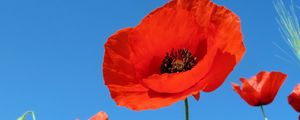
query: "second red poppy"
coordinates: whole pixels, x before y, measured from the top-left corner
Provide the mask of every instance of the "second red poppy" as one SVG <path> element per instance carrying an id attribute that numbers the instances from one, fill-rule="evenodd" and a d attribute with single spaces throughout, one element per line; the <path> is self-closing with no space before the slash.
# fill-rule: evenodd
<path id="1" fill-rule="evenodd" d="M 247 79 L 243 78 L 240 79 L 242 83 L 242 88 L 240 88 L 240 86 L 234 83 L 232 84 L 233 88 L 249 105 L 253 106 L 257 106 L 266 105 L 272 102 L 274 99 L 278 91 L 285 80 L 287 76 L 286 74 L 279 72 L 274 72 L 276 71 L 270 72 L 266 72 L 264 71 L 257 74 L 257 75 L 251 78 L 247 81 Z"/>

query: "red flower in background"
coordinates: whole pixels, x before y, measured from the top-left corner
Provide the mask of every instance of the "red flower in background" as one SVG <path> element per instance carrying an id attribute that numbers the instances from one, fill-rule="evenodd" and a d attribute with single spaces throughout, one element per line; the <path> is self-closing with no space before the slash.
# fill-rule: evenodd
<path id="1" fill-rule="evenodd" d="M 100 111 L 102 112 L 99 112 L 95 115 L 90 118 L 89 120 L 108 120 L 108 115 L 104 112 Z"/>
<path id="2" fill-rule="evenodd" d="M 233 88 L 249 105 L 256 106 L 266 105 L 272 102 L 285 79 L 286 79 L 287 75 L 283 73 L 279 72 L 263 72 L 265 71 L 258 73 L 257 75 L 253 77 L 248 81 L 246 80 L 248 79 L 242 78 L 240 79 L 242 83 L 242 88 L 240 88 L 240 86 L 234 83 L 232 83 Z"/>
<path id="3" fill-rule="evenodd" d="M 175 102 L 182 100 L 193 94 L 199 99 L 199 92 L 202 90 L 206 92 L 210 92 L 218 88 L 241 59 L 245 51 L 242 39 L 239 17 L 224 7 L 218 6 L 209 0 L 172 0 L 162 7 L 155 10 L 145 17 L 140 24 L 133 28 L 127 28 L 117 32 L 109 38 L 105 45 L 105 52 L 103 66 L 103 70 L 104 80 L 110 91 L 112 97 L 119 106 L 125 106 L 134 110 L 138 110 L 155 109 L 170 105 Z"/>
<path id="4" fill-rule="evenodd" d="M 297 85 L 292 92 L 288 97 L 288 101 L 291 106 L 298 112 L 300 112 L 300 84 L 297 84 Z"/>

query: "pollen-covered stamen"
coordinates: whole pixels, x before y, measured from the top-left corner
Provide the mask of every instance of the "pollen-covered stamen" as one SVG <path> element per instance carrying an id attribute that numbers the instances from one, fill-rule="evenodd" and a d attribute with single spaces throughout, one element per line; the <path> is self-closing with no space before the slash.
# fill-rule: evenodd
<path id="1" fill-rule="evenodd" d="M 166 55 L 163 60 L 160 69 L 161 73 L 172 73 L 183 72 L 192 69 L 193 66 L 196 65 L 197 61 L 197 57 L 194 57 L 191 52 L 187 49 L 180 49 L 176 51 L 173 48 L 172 51 L 170 53 L 166 53 Z"/>

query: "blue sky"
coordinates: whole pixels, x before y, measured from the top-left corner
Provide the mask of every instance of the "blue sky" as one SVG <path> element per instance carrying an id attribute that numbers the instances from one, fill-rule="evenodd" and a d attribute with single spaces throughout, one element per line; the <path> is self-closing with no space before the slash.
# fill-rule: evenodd
<path id="1" fill-rule="evenodd" d="M 14 120 L 24 112 L 28 110 L 35 110 L 38 120 L 73 120 L 77 118 L 84 120 L 101 110 L 106 111 L 112 120 L 122 120 L 126 119 L 135 120 L 146 120 L 161 119 L 184 120 L 184 107 L 181 101 L 171 106 L 156 110 L 136 112 L 123 107 L 118 107 L 111 98 L 102 78 L 102 67 L 104 49 L 103 45 L 108 37 L 119 29 L 137 25 L 141 19 L 151 11 L 167 2 L 166 0 L 64 0 L 0 0 L 0 7 L 0 116 L 0 120 Z M 287 73 L 288 77 L 273 103 L 265 107 L 266 112 L 270 120 L 280 120 L 285 119 L 290 120 L 297 119 L 297 113 L 287 104 L 287 96 L 299 81 L 299 68 L 294 61 L 272 44 L 273 41 L 278 44 L 292 56 L 292 53 L 281 37 L 275 18 L 276 14 L 271 0 L 213 0 L 218 4 L 226 6 L 241 17 L 242 29 L 247 50 L 243 59 L 221 87 L 213 93 L 202 93 L 199 103 L 190 98 L 190 114 L 191 120 L 202 120 L 206 119 L 213 120 L 263 120 L 262 115 L 258 108 L 251 107 L 247 104 L 232 90 L 230 82 L 239 82 L 240 76 L 250 77 L 262 70 L 278 70 Z M 279 59 L 276 55 L 287 58 L 290 62 Z"/>

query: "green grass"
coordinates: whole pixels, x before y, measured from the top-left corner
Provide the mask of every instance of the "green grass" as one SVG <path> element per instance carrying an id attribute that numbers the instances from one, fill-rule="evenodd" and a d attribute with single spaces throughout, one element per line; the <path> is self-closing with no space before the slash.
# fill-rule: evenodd
<path id="1" fill-rule="evenodd" d="M 299 63 L 300 59 L 300 29 L 298 19 L 296 15 L 295 8 L 293 4 L 293 3 L 288 7 L 286 7 L 282 0 L 276 0 L 276 2 L 274 2 L 274 6 L 278 15 L 279 16 L 277 20 L 280 26 L 280 31 L 281 31 L 284 38 L 288 45 L 289 45 L 296 56 L 298 60 Z"/>

